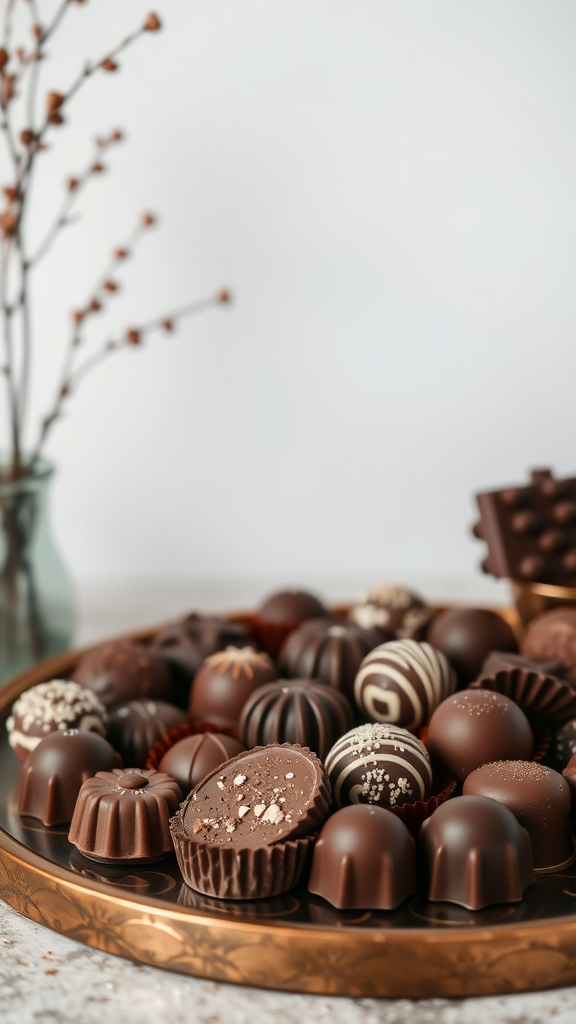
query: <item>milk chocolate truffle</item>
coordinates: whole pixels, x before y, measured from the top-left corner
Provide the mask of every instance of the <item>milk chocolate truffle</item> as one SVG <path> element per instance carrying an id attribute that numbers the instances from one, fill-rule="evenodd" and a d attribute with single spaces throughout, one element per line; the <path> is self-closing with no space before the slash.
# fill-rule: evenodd
<path id="1" fill-rule="evenodd" d="M 357 707 L 368 720 L 395 724 L 414 732 L 427 722 L 437 706 L 456 689 L 456 676 L 444 655 L 425 642 L 420 643 L 414 640 L 396 640 L 379 646 L 366 656 L 361 665 L 354 683 L 354 695 Z"/>
<path id="2" fill-rule="evenodd" d="M 552 661 L 559 662 L 563 667 L 566 678 L 576 687 L 576 607 L 565 607 L 546 612 L 531 621 L 527 626 L 521 644 L 521 652 L 528 657 L 541 662 Z"/>
<path id="3" fill-rule="evenodd" d="M 576 858 L 571 832 L 571 798 L 569 784 L 556 772 L 535 762 L 517 761 L 498 761 L 476 769 L 466 778 L 463 788 L 463 795 L 484 796 L 496 800 L 509 808 L 530 836 L 535 871 L 548 873 L 568 867 Z"/>
<path id="4" fill-rule="evenodd" d="M 532 731 L 525 715 L 513 701 L 499 693 L 481 689 L 470 689 L 452 695 L 437 708 L 430 721 L 427 738 L 427 747 L 433 761 L 440 763 L 451 776 L 461 783 L 472 771 L 490 762 L 502 760 L 529 760 L 533 752 L 534 742 Z"/>
<path id="5" fill-rule="evenodd" d="M 427 896 L 428 900 L 453 902 L 473 911 L 496 903 L 521 901 L 524 890 L 535 880 L 529 835 L 509 809 L 503 804 L 484 796 L 461 796 L 444 803 L 423 823 L 418 845 L 418 856 L 427 881 Z"/>
<path id="6" fill-rule="evenodd" d="M 49 734 L 54 731 L 62 732 L 71 729 L 94 732 L 102 736 L 106 735 L 107 714 L 103 704 L 92 692 L 76 683 L 65 680 L 53 680 L 32 687 L 21 695 L 12 707 L 12 712 L 6 723 L 10 745 L 20 759 L 25 760 L 30 752 Z"/>
<path id="7" fill-rule="evenodd" d="M 517 651 L 517 644 L 513 631 L 501 616 L 489 610 L 480 608 L 457 608 L 443 613 L 436 618 L 428 630 L 426 640 L 435 648 L 443 653 L 457 673 L 460 685 L 466 685 L 479 675 L 485 658 L 492 650 Z"/>
<path id="8" fill-rule="evenodd" d="M 375 647 L 381 643 L 381 633 L 375 629 L 364 629 L 353 623 L 339 624 L 322 618 L 304 623 L 291 634 L 285 643 L 280 654 L 279 669 L 282 678 L 319 679 L 344 693 L 352 702 L 354 680 L 363 658 Z"/>
<path id="9" fill-rule="evenodd" d="M 240 755 L 218 768 L 194 789 L 170 823 L 177 858 L 185 883 L 206 895 L 232 899 L 270 898 L 292 887 L 298 880 L 313 838 L 328 815 L 330 803 L 330 789 L 320 761 L 311 751 L 297 746 L 272 744 Z"/>
<path id="10" fill-rule="evenodd" d="M 190 695 L 189 711 L 192 719 L 211 723 L 219 727 L 238 728 L 239 719 L 243 706 L 252 693 L 259 687 L 278 678 L 278 672 L 270 657 L 265 652 L 258 652 L 251 647 L 239 648 L 231 647 L 207 658 L 195 678 Z"/>
<path id="11" fill-rule="evenodd" d="M 159 770 L 168 774 L 177 781 L 185 796 L 209 774 L 231 758 L 241 753 L 244 748 L 238 740 L 223 734 L 215 733 L 201 733 L 183 738 L 168 749 L 160 761 Z"/>
<path id="12" fill-rule="evenodd" d="M 100 771 L 111 771 L 122 763 L 119 756 L 102 736 L 90 731 L 74 730 L 50 732 L 29 755 L 23 768 L 22 783 L 19 799 L 19 814 L 40 819 L 47 827 L 70 822 L 81 786 L 86 780 Z"/>
<path id="13" fill-rule="evenodd" d="M 149 752 L 158 739 L 175 727 L 188 721 L 189 717 L 185 712 L 173 705 L 163 701 L 135 700 L 119 705 L 109 715 L 108 738 L 113 747 L 121 754 L 124 764 L 136 767 L 145 767 Z"/>
<path id="14" fill-rule="evenodd" d="M 73 677 L 75 681 L 93 691 L 108 710 L 130 700 L 148 698 L 154 700 L 170 700 L 173 692 L 172 680 L 168 669 L 163 661 L 152 654 L 143 646 L 126 641 L 115 641 L 96 648 L 88 652 L 83 656 L 75 670 Z"/>
<path id="15" fill-rule="evenodd" d="M 340 910 L 367 909 L 393 910 L 416 891 L 416 845 L 407 828 L 399 818 L 378 807 L 359 804 L 343 808 L 331 816 L 322 828 L 315 845 L 308 889 Z"/>
<path id="16" fill-rule="evenodd" d="M 360 626 L 368 629 L 376 627 L 382 632 L 386 640 L 405 639 L 421 640 L 433 616 L 433 610 L 415 593 L 404 587 L 396 585 L 379 585 L 371 588 L 359 596 L 349 614 L 351 620 Z"/>
<path id="17" fill-rule="evenodd" d="M 286 639 L 302 622 L 316 618 L 329 617 L 328 609 L 316 596 L 305 591 L 289 590 L 273 594 L 261 605 L 253 626 L 254 633 L 259 643 L 273 658 L 277 658 Z"/>
<path id="18" fill-rule="evenodd" d="M 178 784 L 165 773 L 133 768 L 98 773 L 84 783 L 79 793 L 70 828 L 69 839 L 84 857 L 106 864 L 125 863 L 153 863 L 167 856 L 173 849 L 168 820 L 177 810 L 182 797 Z"/>
<path id="19" fill-rule="evenodd" d="M 168 665 L 172 674 L 176 691 L 174 699 L 176 704 L 186 707 L 192 680 L 206 658 L 213 654 L 230 646 L 242 647 L 249 643 L 249 634 L 245 626 L 216 616 L 203 615 L 192 613 L 183 618 L 168 624 L 156 635 L 150 649 L 152 653 L 162 658 Z"/>
<path id="20" fill-rule="evenodd" d="M 273 743 L 293 743 L 310 748 L 323 760 L 335 741 L 353 726 L 353 716 L 351 707 L 345 695 L 319 680 L 281 680 L 258 688 L 248 699 L 243 709 L 240 721 L 240 734 L 245 747 L 251 747 Z"/>
<path id="21" fill-rule="evenodd" d="M 360 726 L 351 730 L 337 741 L 326 758 L 325 765 L 331 784 L 334 802 L 339 807 L 359 803 L 376 804 L 384 808 L 399 806 L 419 800 L 426 800 L 429 795 L 432 779 L 432 770 L 428 753 L 422 742 L 406 730 L 393 725 L 375 723 Z"/>

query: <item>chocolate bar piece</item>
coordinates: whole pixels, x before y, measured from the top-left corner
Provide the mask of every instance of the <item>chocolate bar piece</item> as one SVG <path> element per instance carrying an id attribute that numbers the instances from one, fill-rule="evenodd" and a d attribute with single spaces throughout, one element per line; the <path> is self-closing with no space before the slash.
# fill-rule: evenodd
<path id="1" fill-rule="evenodd" d="M 530 484 L 475 495 L 481 516 L 473 531 L 475 536 L 485 541 L 489 553 L 482 563 L 483 571 L 498 577 L 568 586 L 576 585 L 576 478 L 556 480 L 549 469 L 532 470 Z"/>

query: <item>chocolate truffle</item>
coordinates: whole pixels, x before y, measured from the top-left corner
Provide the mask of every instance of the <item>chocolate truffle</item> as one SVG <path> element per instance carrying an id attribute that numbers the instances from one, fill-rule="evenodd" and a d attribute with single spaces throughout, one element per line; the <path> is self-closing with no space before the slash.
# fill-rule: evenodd
<path id="1" fill-rule="evenodd" d="M 121 763 L 121 759 L 108 742 L 98 733 L 74 730 L 54 731 L 47 735 L 29 755 L 23 768 L 22 783 L 19 799 L 19 814 L 40 819 L 46 827 L 70 822 L 81 786 L 86 780 L 100 771 L 111 771 Z"/>
<path id="2" fill-rule="evenodd" d="M 240 721 L 240 735 L 246 748 L 271 743 L 293 743 L 308 747 L 323 760 L 337 739 L 353 725 L 352 709 L 346 697 L 326 683 L 318 680 L 283 680 L 260 687 L 248 699 L 243 709 Z"/>
<path id="3" fill-rule="evenodd" d="M 457 673 L 460 685 L 466 685 L 478 676 L 485 658 L 492 650 L 517 651 L 517 644 L 513 631 L 506 621 L 496 613 L 487 609 L 477 608 L 456 608 L 443 613 L 437 617 L 428 630 L 426 639 L 435 648 L 443 653 Z"/>
<path id="4" fill-rule="evenodd" d="M 476 769 L 466 778 L 463 788 L 463 795 L 484 796 L 496 800 L 509 808 L 530 836 L 535 871 L 548 873 L 568 867 L 576 858 L 571 832 L 571 798 L 569 785 L 560 774 L 540 764 L 523 761 L 498 761 Z"/>
<path id="5" fill-rule="evenodd" d="M 173 849 L 168 820 L 177 810 L 182 797 L 178 784 L 164 773 L 136 768 L 98 773 L 84 783 L 79 793 L 70 828 L 69 839 L 85 857 L 101 863 L 153 863 L 167 856 Z"/>
<path id="6" fill-rule="evenodd" d="M 521 653 L 539 662 L 553 661 L 558 662 L 563 666 L 566 677 L 576 688 L 576 607 L 565 607 L 546 612 L 534 619 L 527 626 L 521 644 Z"/>
<path id="7" fill-rule="evenodd" d="M 269 597 L 261 606 L 253 625 L 253 631 L 259 643 L 273 658 L 277 658 L 286 639 L 301 623 L 310 619 L 329 617 L 328 608 L 315 596 L 305 591 L 289 590 L 276 593 Z"/>
<path id="8" fill-rule="evenodd" d="M 267 653 L 258 652 L 251 647 L 239 648 L 231 647 L 207 658 L 195 678 L 190 695 L 189 709 L 191 717 L 195 720 L 208 722 L 220 727 L 237 728 L 243 706 L 252 693 L 259 687 L 278 678 L 278 671 Z"/>
<path id="9" fill-rule="evenodd" d="M 299 746 L 274 744 L 241 754 L 214 771 L 195 788 L 170 823 L 178 862 L 186 883 L 206 895 L 235 899 L 271 898 L 296 884 L 314 836 L 328 815 L 330 803 L 330 789 L 320 761 L 312 752 Z"/>
<path id="10" fill-rule="evenodd" d="M 396 724 L 414 732 L 427 722 L 435 708 L 456 689 L 456 676 L 443 654 L 424 642 L 420 643 L 414 640 L 396 640 L 379 646 L 366 656 L 361 665 L 354 683 L 354 697 L 359 710 L 368 720 Z"/>
<path id="11" fill-rule="evenodd" d="M 230 646 L 242 647 L 249 642 L 249 635 L 245 626 L 216 616 L 205 616 L 194 612 L 181 619 L 168 624 L 156 635 L 150 649 L 152 653 L 162 658 L 168 665 L 172 674 L 176 691 L 174 699 L 177 704 L 186 707 L 192 680 L 206 658 L 213 654 Z"/>
<path id="12" fill-rule="evenodd" d="M 144 767 L 150 750 L 160 737 L 179 725 L 188 721 L 188 714 L 165 701 L 133 700 L 119 706 L 110 713 L 108 732 L 108 738 L 113 747 L 121 754 L 124 764 L 136 767 Z"/>
<path id="13" fill-rule="evenodd" d="M 383 634 L 386 640 L 405 639 L 422 639 L 433 616 L 433 611 L 419 596 L 404 587 L 396 585 L 379 585 L 371 588 L 359 596 L 349 614 L 352 621 L 364 628 L 378 628 Z"/>
<path id="14" fill-rule="evenodd" d="M 568 785 L 570 790 L 571 798 L 571 807 L 572 815 L 576 817 L 576 756 L 572 756 L 562 772 L 562 776 Z"/>
<path id="15" fill-rule="evenodd" d="M 173 689 L 172 680 L 168 669 L 163 661 L 153 655 L 143 646 L 126 641 L 116 641 L 101 646 L 87 652 L 80 661 L 74 672 L 74 680 L 94 692 L 108 710 L 130 700 L 148 698 L 154 700 L 171 700 Z"/>
<path id="16" fill-rule="evenodd" d="M 524 890 L 534 881 L 534 874 L 530 840 L 527 831 L 521 826 L 512 812 L 503 804 L 484 796 L 461 796 L 444 803 L 423 823 L 418 845 L 418 856 L 427 880 L 427 899 L 434 901 L 449 901 L 475 911 L 496 903 L 521 901 Z"/>
<path id="17" fill-rule="evenodd" d="M 502 694 L 482 689 L 470 689 L 453 695 L 437 707 L 430 721 L 427 738 L 427 746 L 432 759 L 442 765 L 449 774 L 461 782 L 474 770 L 490 762 L 502 760 L 529 760 L 533 752 L 534 742 L 532 731 L 525 715 L 514 702 Z"/>
<path id="18" fill-rule="evenodd" d="M 282 648 L 279 663 L 280 676 L 288 678 L 320 679 L 343 693 L 352 701 L 354 680 L 363 658 L 382 641 L 380 631 L 373 629 L 364 629 L 353 623 L 339 624 L 323 618 L 304 623 L 291 634 Z"/>
<path id="19" fill-rule="evenodd" d="M 565 767 L 568 763 L 576 754 L 576 717 L 563 726 L 555 735 L 554 744 L 554 755 L 559 765 Z"/>
<path id="20" fill-rule="evenodd" d="M 346 910 L 361 909 L 393 910 L 416 891 L 416 868 L 415 855 L 416 845 L 407 828 L 398 818 L 379 807 L 359 804 L 343 808 L 331 816 L 322 828 L 315 845 L 308 888 L 310 892 L 321 896 L 337 908 Z"/>
<path id="21" fill-rule="evenodd" d="M 231 758 L 242 752 L 244 748 L 238 740 L 223 734 L 215 733 L 202 733 L 184 737 L 167 750 L 159 763 L 159 770 L 168 774 L 177 781 L 185 796 L 210 773 Z"/>
<path id="22" fill-rule="evenodd" d="M 421 741 L 406 730 L 393 725 L 375 723 L 360 726 L 351 730 L 337 741 L 326 758 L 325 765 L 332 788 L 334 802 L 339 807 L 357 803 L 376 804 L 382 807 L 392 807 L 427 799 L 432 781 L 432 770 L 428 753 Z"/>
<path id="23" fill-rule="evenodd" d="M 73 729 L 94 732 L 105 737 L 107 719 L 106 710 L 98 698 L 90 691 L 76 683 L 65 680 L 53 680 L 35 686 L 24 692 L 13 705 L 11 714 L 6 723 L 10 745 L 21 760 L 25 760 L 29 753 L 51 732 Z"/>

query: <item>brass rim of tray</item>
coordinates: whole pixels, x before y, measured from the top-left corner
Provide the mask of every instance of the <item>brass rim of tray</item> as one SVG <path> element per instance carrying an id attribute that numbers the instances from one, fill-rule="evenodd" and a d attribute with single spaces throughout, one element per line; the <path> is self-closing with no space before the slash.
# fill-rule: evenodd
<path id="1" fill-rule="evenodd" d="M 329 928 L 303 923 L 295 925 L 277 921 L 246 922 L 186 909 L 173 909 L 154 897 L 124 897 L 103 883 L 79 877 L 30 851 L 0 827 L 0 898 L 28 918 L 89 946 L 139 962 L 211 980 L 283 990 L 360 997 L 416 998 L 473 996 L 533 990 L 576 983 L 576 916 L 473 930 L 454 925 L 419 932 L 412 929 Z M 51 659 L 18 676 L 0 690 L 0 723 L 5 719 L 17 695 L 40 682 L 66 674 L 73 668 L 81 652 L 75 651 Z M 156 630 L 145 630 L 123 638 L 147 641 Z"/>

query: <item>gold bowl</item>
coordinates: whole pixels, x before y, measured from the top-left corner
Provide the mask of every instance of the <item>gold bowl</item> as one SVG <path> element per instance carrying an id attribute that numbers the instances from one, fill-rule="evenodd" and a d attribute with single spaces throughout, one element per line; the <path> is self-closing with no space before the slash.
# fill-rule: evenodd
<path id="1" fill-rule="evenodd" d="M 511 580 L 513 598 L 520 622 L 521 627 L 525 627 L 531 620 L 547 611 L 561 607 L 576 606 L 576 587 L 570 587 L 531 582 L 524 582 Z"/>

